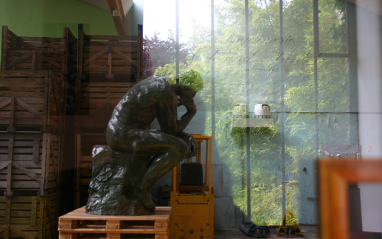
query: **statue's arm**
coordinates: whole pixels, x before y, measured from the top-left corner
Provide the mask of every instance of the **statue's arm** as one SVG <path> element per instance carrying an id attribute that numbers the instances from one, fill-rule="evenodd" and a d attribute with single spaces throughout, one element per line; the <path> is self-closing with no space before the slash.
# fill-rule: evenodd
<path id="1" fill-rule="evenodd" d="M 183 115 L 181 116 L 179 120 L 177 120 L 178 132 L 179 133 L 181 133 L 187 126 L 196 113 L 196 106 L 194 101 L 193 98 L 181 98 L 181 104 L 185 106 L 187 110 L 187 112 Z"/>
<path id="2" fill-rule="evenodd" d="M 178 99 L 174 98 L 170 100 L 164 100 L 162 99 L 158 101 L 158 113 L 157 117 L 159 125 L 160 125 L 161 131 L 174 136 L 178 133 L 177 116 L 177 100 Z"/>
<path id="3" fill-rule="evenodd" d="M 178 119 L 177 113 L 178 101 L 177 97 L 175 94 L 170 101 L 163 101 L 159 103 L 159 108 L 158 121 L 163 132 L 176 136 L 178 136 L 187 126 L 193 117 L 196 113 L 196 107 L 194 102 L 192 98 L 182 100 L 181 104 L 185 106 L 188 111 Z"/>

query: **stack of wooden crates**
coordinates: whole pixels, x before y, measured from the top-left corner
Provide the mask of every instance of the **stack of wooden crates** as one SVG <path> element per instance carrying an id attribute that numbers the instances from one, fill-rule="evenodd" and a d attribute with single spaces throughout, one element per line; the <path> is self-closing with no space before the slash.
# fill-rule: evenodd
<path id="1" fill-rule="evenodd" d="M 70 87 L 74 83 L 73 79 L 76 67 L 77 40 L 67 27 L 63 29 L 63 38 L 33 37 L 24 37 L 18 36 L 3 25 L 2 32 L 2 50 L 0 80 L 0 191 L 4 191 L 0 199 L 0 237 L 9 238 L 56 238 L 57 232 L 57 199 L 60 175 L 60 168 L 62 139 L 61 134 L 63 129 L 65 112 L 70 110 L 69 102 L 74 100 L 74 95 L 70 95 Z"/>
<path id="2" fill-rule="evenodd" d="M 76 167 L 77 171 L 76 182 L 76 208 L 86 204 L 88 196 L 88 187 L 91 177 L 92 161 L 92 149 L 94 145 L 106 145 L 106 141 L 105 134 L 107 125 L 113 110 L 125 93 L 135 84 L 141 80 L 143 71 L 142 25 L 138 25 L 138 36 L 111 36 L 89 35 L 85 34 L 81 25 L 79 25 L 78 38 L 78 60 L 80 97 L 78 97 L 76 123 Z"/>
<path id="3" fill-rule="evenodd" d="M 106 144 L 105 137 L 106 126 L 114 108 L 124 94 L 142 78 L 143 67 L 142 40 L 142 26 L 138 26 L 138 36 L 106 36 L 86 35 L 80 23 L 77 39 L 68 28 L 64 28 L 63 38 L 33 37 L 20 37 L 4 26 L 2 30 L 2 47 L 0 81 L 0 196 L 0 215 L 0 238 L 57 238 L 58 207 L 66 203 L 60 201 L 59 193 L 64 187 L 74 189 L 62 179 L 63 165 L 73 165 L 75 189 L 75 207 L 80 207 L 86 203 L 88 195 L 88 186 L 91 175 L 91 152 L 94 145 Z M 64 152 L 69 145 L 73 145 L 72 157 L 67 157 L 72 153 Z"/>

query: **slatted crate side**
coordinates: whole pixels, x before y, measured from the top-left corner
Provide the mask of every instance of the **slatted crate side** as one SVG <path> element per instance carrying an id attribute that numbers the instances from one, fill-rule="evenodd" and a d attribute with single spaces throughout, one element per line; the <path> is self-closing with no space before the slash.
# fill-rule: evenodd
<path id="1" fill-rule="evenodd" d="M 79 177 L 79 182 L 81 186 L 88 186 L 88 185 L 90 182 L 91 177 L 92 173 L 92 157 L 90 156 L 81 156 L 78 166 L 77 170 L 79 170 L 80 178 Z"/>
<path id="2" fill-rule="evenodd" d="M 33 191 L 40 194 L 44 194 L 47 190 L 56 189 L 58 185 L 59 173 L 60 150 L 61 144 L 61 137 L 47 133 L 41 134 L 2 133 L 0 137 L 0 190 L 4 190 L 7 195 L 12 195 L 15 191 L 19 194 L 27 193 Z"/>
<path id="3" fill-rule="evenodd" d="M 133 82 L 107 82 L 109 83 L 101 82 L 81 82 L 81 94 L 80 98 L 81 112 L 82 115 L 82 111 L 91 108 L 95 109 L 102 108 L 108 104 L 113 108 L 116 106 L 121 99 L 131 87 L 136 84 Z"/>
<path id="4" fill-rule="evenodd" d="M 108 70 L 108 66 L 110 63 L 113 72 L 125 71 L 129 71 L 131 73 L 136 73 L 137 69 L 137 63 L 139 51 L 138 50 L 138 43 L 127 43 L 116 46 L 90 46 L 84 47 L 84 59 L 86 59 L 84 63 L 84 71 L 107 72 Z M 97 56 L 97 59 L 92 57 Z"/>
<path id="5" fill-rule="evenodd" d="M 30 197 L 0 197 L 0 225 L 4 225 L 0 229 L 0 237 L 11 238 L 30 238 L 37 239 L 52 238 L 52 239 L 57 237 L 57 221 L 58 217 L 57 210 L 57 195 L 51 195 L 46 197 L 28 196 Z"/>
<path id="6" fill-rule="evenodd" d="M 76 147 L 80 150 L 81 156 L 87 156 L 91 157 L 93 148 L 96 145 L 105 145 L 107 144 L 106 139 L 106 134 L 104 133 L 82 133 L 80 134 L 76 134 L 78 146 Z"/>
<path id="7" fill-rule="evenodd" d="M 43 163 L 40 159 L 40 146 L 41 140 L 39 134 L 22 135 L 18 134 L 0 134 L 0 145 L 1 149 L 0 160 L 3 166 L 0 172 L 0 189 L 5 191 L 6 194 L 11 195 L 13 190 L 30 190 L 37 191 L 41 190 L 43 184 L 42 177 L 43 177 L 42 173 Z"/>
<path id="8" fill-rule="evenodd" d="M 1 116 L 0 121 L 1 124 L 13 125 L 24 124 L 38 124 L 40 125 L 45 124 L 46 106 L 46 101 L 49 80 L 47 80 L 48 76 L 47 73 L 38 73 L 34 75 L 26 74 L 25 78 L 18 75 L 14 76 L 10 71 L 2 71 L 0 74 L 0 96 L 1 94 L 0 102 L 2 102 L 0 112 Z"/>
<path id="9" fill-rule="evenodd" d="M 8 52 L 14 49 L 28 49 L 27 45 L 23 43 L 22 39 L 19 38 L 16 34 L 9 30 L 7 26 L 3 26 L 2 29 L 2 50 L 1 65 L 1 69 L 4 70 L 6 69 L 7 58 Z"/>
<path id="10" fill-rule="evenodd" d="M 0 125 L 7 125 L 11 127 L 18 125 L 45 125 L 45 118 L 43 116 L 45 109 L 45 102 L 43 97 L 24 97 L 20 94 L 22 96 L 0 97 Z M 37 94 L 33 95 L 37 96 Z"/>
<path id="11" fill-rule="evenodd" d="M 79 27 L 78 39 L 79 59 L 79 71 L 80 75 L 85 75 L 95 77 L 99 77 L 110 80 L 124 80 L 129 79 L 137 82 L 141 78 L 142 72 L 141 62 L 142 56 L 142 31 L 139 31 L 138 36 L 112 36 L 90 35 L 86 35 L 81 27 Z"/>
<path id="12" fill-rule="evenodd" d="M 5 69 L 10 70 L 46 70 L 65 71 L 65 49 L 63 45 L 63 40 L 59 38 L 33 37 L 20 37 L 26 45 L 28 45 L 29 50 L 19 49 L 13 49 L 8 51 L 7 60 Z"/>
<path id="13" fill-rule="evenodd" d="M 88 132 L 92 129 L 97 129 L 97 132 L 104 132 L 106 128 L 108 122 L 115 107 L 128 90 L 136 83 L 130 82 L 111 82 L 107 83 L 103 82 L 81 82 L 81 91 L 78 104 L 79 108 L 78 109 L 79 114 L 76 118 L 77 132 Z"/>
<path id="14" fill-rule="evenodd" d="M 60 130 L 63 125 L 63 118 L 62 118 L 66 111 L 67 95 L 67 89 L 68 83 L 65 79 L 65 75 L 58 73 L 50 72 L 49 77 L 49 81 L 48 98 L 47 119 L 48 124 L 54 128 Z"/>
<path id="15" fill-rule="evenodd" d="M 74 35 L 70 30 L 70 28 L 66 27 L 64 29 L 64 35 L 63 40 L 64 38 L 65 52 L 65 58 L 66 56 L 65 63 L 64 67 L 63 65 L 64 70 L 63 72 L 64 74 L 69 76 L 72 74 L 77 74 L 77 45 L 78 47 L 77 39 Z"/>
<path id="16" fill-rule="evenodd" d="M 58 226 L 58 198 L 56 194 L 52 195 L 50 195 L 45 198 L 44 211 L 43 215 L 44 217 L 44 222 L 40 224 L 40 235 L 42 235 L 42 238 L 50 238 L 54 239 L 57 238 L 58 234 L 57 228 Z"/>
<path id="17" fill-rule="evenodd" d="M 42 160 L 45 160 L 45 182 L 44 189 L 54 189 L 58 187 L 59 183 L 60 173 L 60 169 L 59 165 L 62 158 L 62 137 L 53 134 L 45 133 L 43 135 L 43 141 L 41 155 Z"/>
<path id="18" fill-rule="evenodd" d="M 94 116 L 84 115 L 76 116 L 76 131 L 77 133 L 100 132 L 105 132 L 112 110 L 106 110 L 104 111 L 100 111 L 98 115 Z M 106 113 L 102 113 L 104 112 L 108 112 Z"/>
<path id="19" fill-rule="evenodd" d="M 8 125 L 13 130 L 13 126 L 38 125 L 43 128 L 42 130 L 54 129 L 57 131 L 61 126 L 62 121 L 61 119 L 65 95 L 65 88 L 62 76 L 56 74 L 48 71 L 31 73 L 26 71 L 0 71 L 0 125 Z"/>
<path id="20" fill-rule="evenodd" d="M 76 40 L 74 36 L 66 26 L 63 30 L 63 38 L 41 37 L 34 37 L 18 36 L 14 33 L 10 31 L 7 27 L 3 27 L 3 33 L 2 40 L 3 38 L 2 51 L 2 69 L 5 70 L 42 70 L 41 69 L 58 71 L 67 74 L 68 72 L 68 67 L 75 68 L 76 62 L 70 62 L 70 59 L 76 60 Z"/>
<path id="21" fill-rule="evenodd" d="M 6 70 L 39 70 L 43 69 L 50 70 L 61 70 L 62 58 L 64 54 L 61 50 L 58 52 L 50 52 L 43 48 L 42 49 L 24 50 L 14 50 L 10 51 L 7 57 L 8 61 Z"/>
<path id="22" fill-rule="evenodd" d="M 144 58 L 143 51 L 144 53 L 143 46 L 143 27 L 142 25 L 138 25 L 138 43 L 139 51 L 138 58 L 137 63 L 138 61 L 137 68 L 138 66 L 137 82 L 143 80 L 144 62 Z"/>
<path id="23" fill-rule="evenodd" d="M 95 145 L 106 145 L 106 137 L 105 133 L 83 133 L 81 134 L 76 134 L 76 206 L 79 207 L 85 205 L 87 201 L 88 195 L 88 189 L 89 185 L 92 175 L 92 150 Z"/>

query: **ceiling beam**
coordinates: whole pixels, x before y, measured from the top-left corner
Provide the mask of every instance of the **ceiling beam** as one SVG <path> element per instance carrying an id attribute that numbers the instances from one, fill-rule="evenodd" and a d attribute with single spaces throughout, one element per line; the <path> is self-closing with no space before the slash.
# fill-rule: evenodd
<path id="1" fill-rule="evenodd" d="M 118 0 L 108 0 L 108 4 L 110 9 L 110 11 L 112 14 L 112 15 L 116 29 L 119 35 L 124 35 L 124 29 L 122 23 L 122 21 L 124 17 L 123 13 L 123 9 L 121 9 L 117 6 L 122 4 L 117 4 L 121 2 L 122 1 Z"/>
<path id="2" fill-rule="evenodd" d="M 107 11 L 111 10 L 110 11 L 112 15 L 118 34 L 123 35 L 125 34 L 122 22 L 132 7 L 133 5 L 133 0 L 106 0 L 108 1 L 102 0 L 81 0 L 83 1 L 98 7 Z"/>

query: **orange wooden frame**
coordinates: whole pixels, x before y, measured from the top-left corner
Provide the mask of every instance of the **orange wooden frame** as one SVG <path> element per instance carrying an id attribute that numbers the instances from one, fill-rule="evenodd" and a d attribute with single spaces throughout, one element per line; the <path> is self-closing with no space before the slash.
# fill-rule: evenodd
<path id="1" fill-rule="evenodd" d="M 349 206 L 348 197 L 348 184 L 355 184 L 363 182 L 367 183 L 382 182 L 382 159 L 376 160 L 332 159 L 320 159 L 318 163 L 319 173 L 319 184 L 320 228 L 320 238 L 329 239 L 350 239 L 350 233 Z"/>

